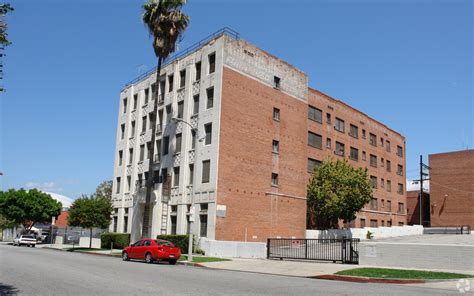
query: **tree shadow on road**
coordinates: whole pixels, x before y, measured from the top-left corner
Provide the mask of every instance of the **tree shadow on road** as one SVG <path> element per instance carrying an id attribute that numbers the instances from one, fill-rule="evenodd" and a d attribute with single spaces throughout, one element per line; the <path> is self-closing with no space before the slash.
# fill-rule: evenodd
<path id="1" fill-rule="evenodd" d="M 12 295 L 17 295 L 19 291 L 16 287 L 6 284 L 4 284 L 0 282 L 0 294 L 1 296 Z"/>

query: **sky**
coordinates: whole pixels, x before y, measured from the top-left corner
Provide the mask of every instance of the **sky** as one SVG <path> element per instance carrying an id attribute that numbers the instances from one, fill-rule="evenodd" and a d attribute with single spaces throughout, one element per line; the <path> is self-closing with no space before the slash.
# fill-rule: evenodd
<path id="1" fill-rule="evenodd" d="M 428 154 L 473 148 L 473 2 L 457 0 L 432 1 L 410 0 L 365 1 L 359 0 L 273 0 L 213 0 L 190 0 L 183 10 L 190 16 L 190 25 L 179 48 L 183 49 L 223 27 L 227 26 L 239 32 L 241 37 L 304 71 L 309 76 L 309 85 L 345 102 L 394 129 L 406 137 L 407 163 L 407 179 L 417 178 L 419 154 L 427 160 Z M 125 84 L 156 63 L 149 36 L 140 18 L 143 1 L 133 0 L 10 0 L 15 11 L 7 16 L 9 38 L 14 43 L 7 48 L 3 61 L 5 93 L 0 94 L 0 166 L 0 190 L 11 188 L 37 188 L 74 198 L 92 193 L 101 181 L 112 179 L 120 91 Z"/>

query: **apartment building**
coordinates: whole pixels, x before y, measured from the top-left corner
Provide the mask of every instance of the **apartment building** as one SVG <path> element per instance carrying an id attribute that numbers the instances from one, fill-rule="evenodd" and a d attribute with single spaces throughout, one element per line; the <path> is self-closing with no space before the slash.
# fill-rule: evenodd
<path id="1" fill-rule="evenodd" d="M 347 158 L 353 165 L 367 167 L 373 181 L 376 199 L 360 212 L 353 226 L 398 225 L 406 223 L 405 204 L 405 144 L 403 136 L 345 104 L 309 87 L 305 73 L 240 38 L 235 32 L 225 28 L 166 62 L 162 69 L 158 91 L 158 122 L 155 143 L 151 143 L 150 116 L 153 116 L 153 91 L 156 73 L 152 71 L 127 84 L 121 93 L 114 169 L 113 202 L 115 210 L 110 231 L 131 232 L 133 241 L 141 236 L 144 205 L 144 181 L 147 177 L 148 159 L 153 157 L 155 176 L 149 225 L 152 237 L 162 233 L 183 234 L 192 231 L 196 236 L 210 239 L 241 241 L 264 241 L 269 237 L 304 237 L 306 225 L 306 188 L 309 170 L 329 155 L 335 158 Z M 192 199 L 195 204 L 193 230 L 189 221 Z M 155 148 L 155 155 L 148 155 L 152 144 Z"/>

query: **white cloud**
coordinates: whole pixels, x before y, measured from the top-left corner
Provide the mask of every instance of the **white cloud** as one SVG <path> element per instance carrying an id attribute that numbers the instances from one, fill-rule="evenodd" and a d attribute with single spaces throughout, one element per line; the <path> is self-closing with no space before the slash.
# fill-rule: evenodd
<path id="1" fill-rule="evenodd" d="M 50 182 L 28 182 L 24 185 L 28 188 L 31 189 L 35 188 L 42 191 L 57 192 L 62 192 L 63 190 L 63 188 L 58 184 L 52 181 Z"/>

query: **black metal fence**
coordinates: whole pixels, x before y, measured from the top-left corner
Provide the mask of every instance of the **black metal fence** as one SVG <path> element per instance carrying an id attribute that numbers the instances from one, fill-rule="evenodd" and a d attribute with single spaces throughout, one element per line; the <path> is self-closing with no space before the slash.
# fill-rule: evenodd
<path id="1" fill-rule="evenodd" d="M 450 226 L 426 227 L 423 229 L 423 233 L 426 234 L 471 234 L 471 229 L 469 225 L 464 225 L 462 226 Z"/>
<path id="2" fill-rule="evenodd" d="M 360 239 L 351 239 L 344 238 L 340 239 L 267 239 L 267 258 L 288 259 L 316 260 L 323 261 L 341 262 L 344 264 L 359 264 L 359 245 Z"/>

